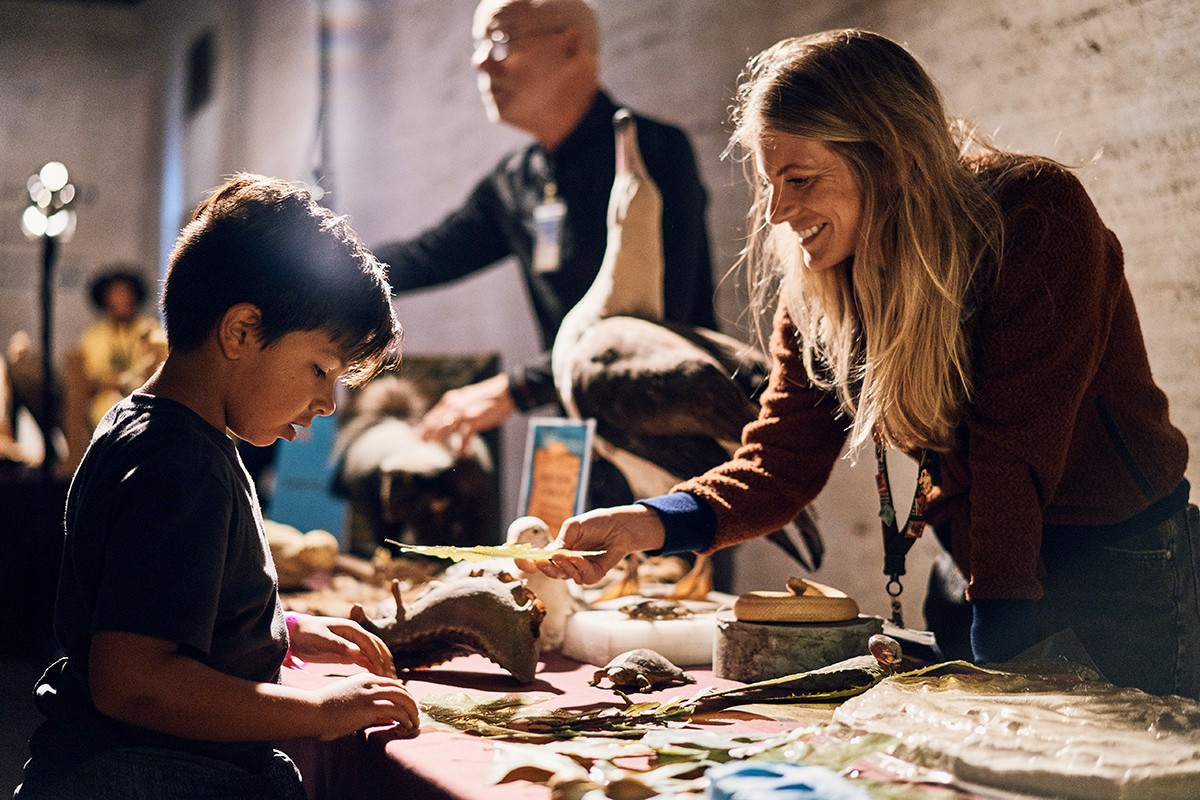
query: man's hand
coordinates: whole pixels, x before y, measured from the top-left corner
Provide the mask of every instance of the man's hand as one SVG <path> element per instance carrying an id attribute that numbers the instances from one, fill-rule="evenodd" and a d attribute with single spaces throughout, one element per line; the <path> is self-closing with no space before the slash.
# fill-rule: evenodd
<path id="1" fill-rule="evenodd" d="M 423 439 L 431 441 L 444 442 L 458 435 L 457 449 L 460 455 L 465 454 L 472 437 L 477 434 L 497 427 L 516 411 L 516 405 L 509 388 L 509 380 L 507 374 L 501 374 L 480 382 L 446 392 L 420 422 L 419 431 Z"/>
<path id="2" fill-rule="evenodd" d="M 548 561 L 515 560 L 516 566 L 526 572 L 539 571 L 552 578 L 571 579 L 583 585 L 596 583 L 629 552 L 661 549 L 666 533 L 657 512 L 645 506 L 635 504 L 593 510 L 566 520 L 563 524 L 557 539 L 550 544 L 551 548 L 591 551 L 604 551 L 601 555 L 585 557 L 581 556 L 555 555 Z"/>

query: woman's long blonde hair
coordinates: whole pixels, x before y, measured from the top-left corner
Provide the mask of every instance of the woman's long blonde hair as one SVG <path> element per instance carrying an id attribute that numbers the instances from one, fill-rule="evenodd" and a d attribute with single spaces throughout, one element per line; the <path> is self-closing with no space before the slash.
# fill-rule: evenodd
<path id="1" fill-rule="evenodd" d="M 981 261 L 1001 252 L 1001 215 L 994 198 L 960 158 L 968 144 L 982 141 L 946 116 L 939 90 L 914 58 L 898 44 L 876 34 L 853 29 L 784 40 L 752 59 L 739 87 L 730 149 L 749 162 L 763 134 L 784 134 L 823 141 L 849 162 L 861 188 L 863 203 L 860 237 L 853 258 L 835 268 L 816 272 L 805 269 L 797 235 L 786 225 L 767 224 L 769 193 L 757 178 L 743 259 L 748 268 L 754 321 L 760 325 L 777 295 L 788 311 L 800 337 L 805 368 L 814 384 L 835 392 L 844 411 L 853 419 L 848 449 L 852 453 L 874 436 L 901 448 L 949 449 L 972 388 L 970 345 L 963 321 L 970 287 Z"/>

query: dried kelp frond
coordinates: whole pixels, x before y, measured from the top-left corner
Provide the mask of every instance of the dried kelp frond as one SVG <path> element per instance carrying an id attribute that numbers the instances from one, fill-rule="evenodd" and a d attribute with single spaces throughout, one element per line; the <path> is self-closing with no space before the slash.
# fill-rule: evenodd
<path id="1" fill-rule="evenodd" d="M 531 743 L 507 745 L 490 772 L 493 782 L 524 779 L 550 786 L 553 800 L 670 798 L 701 800 L 709 784 L 704 772 L 710 767 L 732 761 L 801 762 L 827 767 L 850 779 L 880 800 L 919 800 L 930 796 L 931 788 L 948 797 L 971 797 L 978 784 L 925 763 L 919 748 L 904 749 L 896 730 L 867 731 L 835 722 L 812 724 L 781 732 L 686 727 L 670 720 L 674 711 L 696 711 L 755 702 L 782 704 L 837 699 L 863 693 L 881 683 L 877 691 L 899 687 L 926 694 L 923 687 L 981 683 L 1002 694 L 1007 703 L 1026 695 L 1030 682 L 1069 686 L 1087 680 L 1087 671 L 1061 661 L 1028 664 L 1028 671 L 1053 678 L 1032 678 L 1018 673 L 982 668 L 961 661 L 915 668 L 885 668 L 871 656 L 804 673 L 718 691 L 704 689 L 689 698 L 679 698 L 663 703 L 631 703 L 619 711 L 624 717 L 599 721 L 616 729 L 610 732 L 591 731 L 588 715 L 576 716 L 567 741 L 551 742 L 552 733 L 525 734 L 497 717 L 537 712 L 524 707 L 536 701 L 526 696 L 522 704 L 512 705 L 513 698 L 500 699 L 489 723 L 506 738 Z M 1147 730 L 1195 728 L 1199 713 L 1158 714 Z M 647 715 L 667 717 L 667 724 L 631 731 L 624 728 Z M 854 702 L 861 708 L 900 708 L 901 702 L 869 702 L 874 694 Z M 647 769 L 634 769 L 625 755 L 648 757 Z M 545 716 L 533 716 L 534 727 L 548 724 Z M 463 696 L 462 707 L 476 702 Z M 996 789 L 987 789 L 987 796 L 1000 795 Z M 552 714 L 552 726 L 562 722 Z"/>
<path id="2" fill-rule="evenodd" d="M 1096 678 L 1094 670 L 1061 658 L 1029 660 L 1005 664 L 1002 669 L 985 667 L 959 660 L 919 666 L 905 660 L 894 666 L 884 666 L 873 656 L 858 656 L 821 668 L 711 692 L 703 698 L 703 706 L 707 708 L 754 703 L 795 703 L 839 701 L 862 694 L 886 678 L 940 677 L 950 675 L 986 675 L 1000 678 L 1007 676 L 1018 681 L 1032 675 L 1057 676 L 1066 681 L 1092 680 Z"/>
<path id="3" fill-rule="evenodd" d="M 1003 674 L 965 661 L 953 661 L 911 668 L 883 666 L 874 656 L 858 656 L 817 669 L 734 687 L 708 694 L 703 701 L 705 707 L 727 707 L 735 704 L 758 703 L 782 703 L 838 701 L 861 694 L 884 679 L 890 677 L 956 674 Z"/>
<path id="4" fill-rule="evenodd" d="M 582 736 L 621 738 L 639 738 L 648 726 L 684 725 L 695 710 L 696 699 L 675 697 L 661 703 L 649 702 L 630 704 L 625 708 L 605 707 L 586 710 L 564 709 L 537 710 L 529 707 L 541 701 L 535 695 L 508 695 L 498 698 L 480 700 L 461 693 L 453 695 L 424 698 L 420 708 L 430 720 L 456 729 L 490 737 L 529 742 L 572 738 Z"/>

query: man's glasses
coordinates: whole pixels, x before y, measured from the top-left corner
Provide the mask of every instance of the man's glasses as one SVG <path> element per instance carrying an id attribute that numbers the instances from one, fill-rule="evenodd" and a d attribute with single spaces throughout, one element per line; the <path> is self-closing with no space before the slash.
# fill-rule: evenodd
<path id="1" fill-rule="evenodd" d="M 528 39 L 561 33 L 565 29 L 560 28 L 512 36 L 498 29 L 492 31 L 484 37 L 473 39 L 473 54 L 481 62 L 487 59 L 489 55 L 494 62 L 503 62 L 507 57 L 512 43 Z"/>

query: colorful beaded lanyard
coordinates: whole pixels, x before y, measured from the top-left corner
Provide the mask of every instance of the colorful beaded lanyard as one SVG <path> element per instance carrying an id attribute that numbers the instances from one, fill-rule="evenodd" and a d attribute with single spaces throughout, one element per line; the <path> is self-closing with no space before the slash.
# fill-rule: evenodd
<path id="1" fill-rule="evenodd" d="M 899 530 L 891 489 L 886 460 L 886 448 L 877 439 L 875 446 L 877 463 L 876 484 L 880 500 L 880 515 L 884 547 L 884 574 L 889 577 L 885 590 L 891 599 L 891 623 L 899 627 L 904 627 L 900 597 L 903 587 L 899 577 L 905 574 L 905 561 L 907 553 L 924 531 L 926 524 L 924 517 L 929 501 L 940 493 L 940 461 L 937 453 L 925 448 L 921 452 L 918 468 L 918 478 L 911 509 L 903 531 Z"/>

